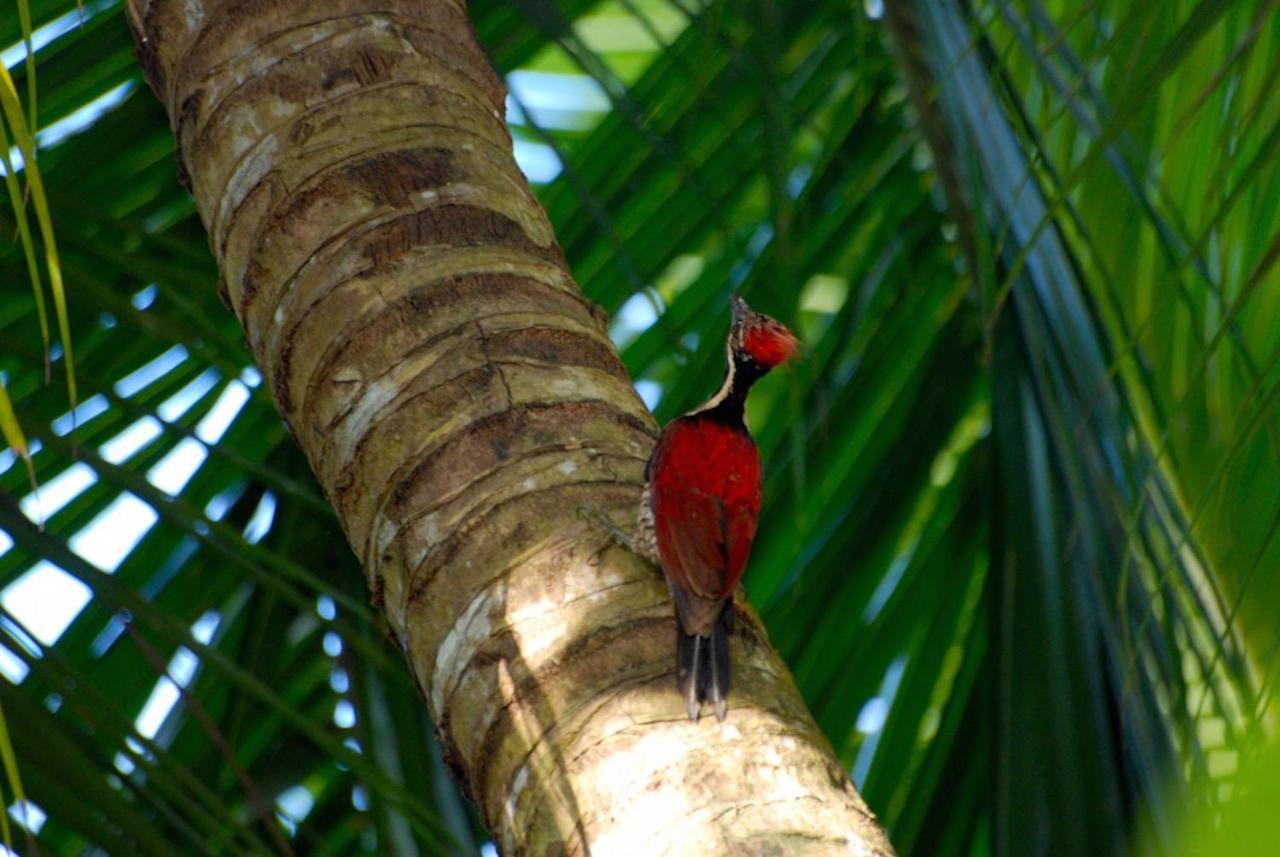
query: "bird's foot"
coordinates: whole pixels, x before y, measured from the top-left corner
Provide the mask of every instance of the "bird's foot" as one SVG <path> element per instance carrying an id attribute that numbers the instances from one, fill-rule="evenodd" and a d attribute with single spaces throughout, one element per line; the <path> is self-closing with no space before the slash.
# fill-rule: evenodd
<path id="1" fill-rule="evenodd" d="M 620 545 L 634 553 L 638 553 L 634 539 L 628 534 L 617 526 L 605 513 L 598 509 L 581 504 L 577 509 L 577 514 L 610 536 L 610 540 L 591 556 L 592 564 L 598 563 L 600 557 L 614 544 Z"/>

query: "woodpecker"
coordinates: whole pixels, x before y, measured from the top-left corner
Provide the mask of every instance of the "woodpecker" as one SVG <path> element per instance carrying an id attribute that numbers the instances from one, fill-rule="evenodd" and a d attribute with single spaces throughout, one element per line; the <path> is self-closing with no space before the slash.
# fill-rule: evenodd
<path id="1" fill-rule="evenodd" d="M 702 405 L 669 423 L 662 432 L 646 466 L 646 485 L 639 517 L 640 549 L 663 568 L 674 603 L 677 624 L 676 679 L 690 719 L 696 722 L 703 702 L 710 702 L 719 720 L 725 720 L 730 679 L 729 641 L 733 620 L 732 594 L 743 574 L 757 526 L 761 497 L 759 452 L 747 429 L 744 408 L 748 391 L 755 382 L 796 353 L 796 339 L 782 323 L 754 311 L 736 294 L 732 302 L 732 321 L 726 344 L 726 370 L 720 389 Z"/>

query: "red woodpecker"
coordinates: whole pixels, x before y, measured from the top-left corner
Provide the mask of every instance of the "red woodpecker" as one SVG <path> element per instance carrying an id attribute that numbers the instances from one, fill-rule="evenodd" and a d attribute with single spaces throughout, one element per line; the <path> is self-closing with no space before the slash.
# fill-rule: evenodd
<path id="1" fill-rule="evenodd" d="M 646 468 L 647 483 L 640 514 L 639 541 L 641 549 L 661 565 L 671 590 L 677 622 L 676 677 L 691 720 L 697 720 L 703 702 L 711 702 L 719 720 L 725 719 L 730 678 L 729 641 L 733 618 L 732 594 L 743 574 L 757 526 L 761 497 L 759 452 L 745 425 L 744 405 L 749 388 L 769 371 L 795 354 L 797 340 L 782 324 L 751 309 L 735 295 L 732 322 L 727 341 L 727 368 L 720 389 L 704 404 L 669 423 L 662 432 Z"/>

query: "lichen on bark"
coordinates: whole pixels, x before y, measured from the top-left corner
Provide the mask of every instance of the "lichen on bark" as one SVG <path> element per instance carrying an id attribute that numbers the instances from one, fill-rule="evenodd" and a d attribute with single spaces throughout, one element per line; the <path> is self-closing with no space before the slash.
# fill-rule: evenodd
<path id="1" fill-rule="evenodd" d="M 340 520 L 426 701 L 458 778 L 477 802 L 503 853 L 891 853 L 890 847 L 807 711 L 749 607 L 732 646 L 737 682 L 727 723 L 689 723 L 672 685 L 672 609 L 660 575 L 577 512 L 586 505 L 630 528 L 656 428 L 610 343 L 606 320 L 575 285 L 544 214 L 516 165 L 503 116 L 505 90 L 475 39 L 463 3 L 444 0 L 297 3 L 131 0 L 128 11 L 146 78 L 172 118 L 181 176 L 194 196 L 221 270 L 223 297 L 242 322 L 253 357 Z"/>

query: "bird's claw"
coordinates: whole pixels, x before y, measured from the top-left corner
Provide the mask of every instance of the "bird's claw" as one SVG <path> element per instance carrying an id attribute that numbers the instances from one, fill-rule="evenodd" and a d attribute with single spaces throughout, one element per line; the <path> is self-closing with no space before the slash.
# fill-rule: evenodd
<path id="1" fill-rule="evenodd" d="M 585 505 L 579 505 L 576 512 L 586 520 L 604 531 L 610 538 L 601 548 L 592 554 L 589 561 L 593 564 L 598 564 L 600 558 L 615 542 L 636 554 L 636 549 L 633 539 L 626 533 L 615 525 L 609 517 L 599 510 Z"/>

